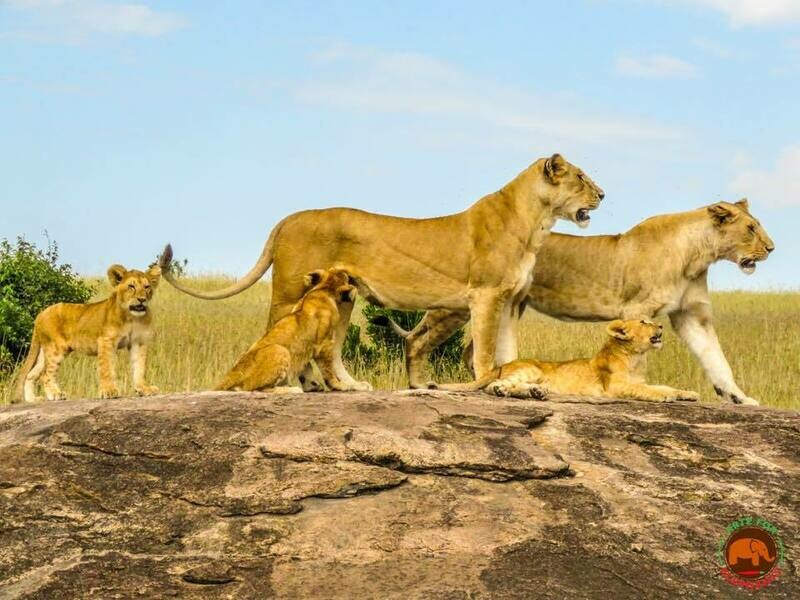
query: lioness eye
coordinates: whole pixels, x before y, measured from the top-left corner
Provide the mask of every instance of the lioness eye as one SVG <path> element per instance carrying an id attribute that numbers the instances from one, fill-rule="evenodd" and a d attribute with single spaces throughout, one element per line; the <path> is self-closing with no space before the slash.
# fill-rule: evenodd
<path id="1" fill-rule="evenodd" d="M 756 232 L 755 231 L 755 226 L 754 224 L 750 224 L 748 227 L 748 230 L 752 233 Z"/>
<path id="2" fill-rule="evenodd" d="M 129 284 L 128 287 L 129 289 L 134 290 L 135 290 L 135 285 L 131 284 Z"/>

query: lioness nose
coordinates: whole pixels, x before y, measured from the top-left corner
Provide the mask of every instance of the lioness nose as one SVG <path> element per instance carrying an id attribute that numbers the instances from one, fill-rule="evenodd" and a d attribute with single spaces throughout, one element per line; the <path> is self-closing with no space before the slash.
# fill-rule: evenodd
<path id="1" fill-rule="evenodd" d="M 147 298 L 145 297 L 138 297 L 137 300 L 141 303 L 142 303 L 146 302 Z"/>
<path id="2" fill-rule="evenodd" d="M 771 253 L 774 251 L 775 247 L 772 245 L 768 245 L 766 248 L 767 253 Z"/>
<path id="3" fill-rule="evenodd" d="M 601 200 L 603 200 L 605 196 L 605 194 L 603 190 L 598 190 L 598 198 Z"/>

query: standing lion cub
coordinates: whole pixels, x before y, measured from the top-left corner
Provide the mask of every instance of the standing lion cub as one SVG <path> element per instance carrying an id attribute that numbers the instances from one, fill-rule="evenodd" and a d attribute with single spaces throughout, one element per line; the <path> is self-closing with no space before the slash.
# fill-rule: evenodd
<path id="1" fill-rule="evenodd" d="M 303 278 L 307 291 L 290 313 L 282 318 L 258 341 L 245 352 L 215 389 L 220 390 L 251 391 L 267 391 L 289 393 L 302 393 L 304 389 L 297 387 L 287 387 L 288 382 L 297 377 L 313 358 L 316 362 L 327 386 L 336 391 L 367 390 L 372 388 L 367 382 L 346 383 L 340 380 L 334 368 L 334 334 L 340 323 L 348 323 L 353 307 L 357 289 L 351 282 L 350 276 L 342 269 L 333 268 L 311 272 Z"/>
<path id="2" fill-rule="evenodd" d="M 648 320 L 615 320 L 607 326 L 608 341 L 594 358 L 559 362 L 549 362 L 534 360 L 517 360 L 502 366 L 483 379 L 471 383 L 439 385 L 438 389 L 469 391 L 482 389 L 495 395 L 502 396 L 545 398 L 548 392 L 563 394 L 653 401 L 686 400 L 696 401 L 700 399 L 697 393 L 661 385 L 647 385 L 645 381 L 647 352 L 661 347 L 663 327 Z"/>
<path id="3" fill-rule="evenodd" d="M 17 380 L 14 400 L 30 402 L 40 399 L 36 396 L 36 383 L 41 379 L 47 400 L 58 400 L 66 397 L 59 387 L 56 377 L 60 364 L 66 355 L 74 351 L 97 356 L 101 398 L 114 398 L 120 395 L 116 376 L 115 353 L 117 349 L 130 349 L 134 389 L 140 395 L 156 394 L 159 389 L 146 383 L 145 374 L 147 344 L 151 335 L 151 318 L 149 303 L 161 277 L 161 268 L 155 264 L 145 272 L 127 269 L 116 263 L 108 269 L 107 275 L 113 289 L 107 300 L 86 304 L 60 303 L 48 307 L 36 317 L 30 349 Z"/>

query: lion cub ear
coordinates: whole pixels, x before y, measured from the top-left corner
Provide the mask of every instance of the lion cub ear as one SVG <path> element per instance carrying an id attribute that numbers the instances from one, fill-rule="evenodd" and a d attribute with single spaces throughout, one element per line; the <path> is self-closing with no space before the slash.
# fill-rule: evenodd
<path id="1" fill-rule="evenodd" d="M 608 335 L 617 339 L 624 341 L 630 340 L 631 336 L 626 327 L 624 322 L 620 320 L 615 320 L 608 325 L 606 329 Z"/>
<path id="2" fill-rule="evenodd" d="M 354 303 L 356 299 L 357 292 L 357 288 L 350 285 L 342 286 L 336 291 L 339 295 L 339 302 L 344 303 Z"/>
<path id="3" fill-rule="evenodd" d="M 112 286 L 118 285 L 124 278 L 128 270 L 124 266 L 117 264 L 115 264 L 108 268 L 107 275 L 108 279 Z"/>
<path id="4" fill-rule="evenodd" d="M 722 203 L 708 207 L 708 211 L 712 218 L 714 224 L 718 226 L 732 222 L 736 217 L 733 211 Z"/>
<path id="5" fill-rule="evenodd" d="M 304 282 L 305 290 L 308 290 L 319 284 L 325 274 L 325 270 L 319 269 L 309 273 L 304 276 Z"/>
<path id="6" fill-rule="evenodd" d="M 734 203 L 736 205 L 748 212 L 749 212 L 749 202 L 747 198 L 742 198 Z"/>
<path id="7" fill-rule="evenodd" d="M 544 166 L 544 172 L 547 178 L 553 183 L 554 183 L 563 175 L 567 172 L 567 164 L 564 158 L 560 154 L 556 153 L 546 160 Z"/>
<path id="8" fill-rule="evenodd" d="M 146 275 L 152 287 L 157 287 L 160 281 L 162 272 L 161 267 L 157 264 L 153 264 L 147 269 Z"/>

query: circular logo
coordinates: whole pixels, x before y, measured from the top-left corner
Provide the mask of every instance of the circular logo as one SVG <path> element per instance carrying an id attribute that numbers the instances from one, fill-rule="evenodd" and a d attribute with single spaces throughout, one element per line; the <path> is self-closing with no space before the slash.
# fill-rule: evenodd
<path id="1" fill-rule="evenodd" d="M 729 583 L 742 587 L 753 589 L 765 587 L 775 580 L 781 572 L 784 550 L 782 542 L 778 536 L 777 529 L 770 523 L 761 518 L 744 517 L 726 527 L 726 535 L 718 544 L 718 556 L 720 560 L 721 574 Z"/>

